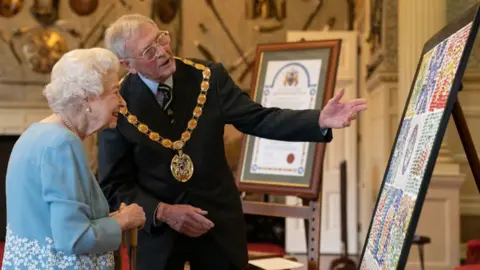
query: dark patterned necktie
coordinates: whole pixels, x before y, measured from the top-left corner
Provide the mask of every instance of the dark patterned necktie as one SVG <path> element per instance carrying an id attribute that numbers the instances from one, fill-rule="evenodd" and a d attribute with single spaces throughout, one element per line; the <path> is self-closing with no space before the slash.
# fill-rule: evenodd
<path id="1" fill-rule="evenodd" d="M 173 95 L 172 94 L 172 88 L 169 86 L 165 84 L 159 84 L 157 91 L 157 99 L 163 110 L 166 111 L 169 107 L 171 103 Z"/>

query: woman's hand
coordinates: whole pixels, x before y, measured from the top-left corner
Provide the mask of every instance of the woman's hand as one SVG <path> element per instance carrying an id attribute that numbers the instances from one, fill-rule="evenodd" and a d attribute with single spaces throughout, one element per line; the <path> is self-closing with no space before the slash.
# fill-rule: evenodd
<path id="1" fill-rule="evenodd" d="M 138 228 L 143 228 L 146 220 L 145 213 L 143 210 L 143 208 L 134 203 L 123 208 L 119 211 L 111 213 L 110 216 L 117 221 L 120 225 L 122 232 L 130 229 L 140 227 Z"/>

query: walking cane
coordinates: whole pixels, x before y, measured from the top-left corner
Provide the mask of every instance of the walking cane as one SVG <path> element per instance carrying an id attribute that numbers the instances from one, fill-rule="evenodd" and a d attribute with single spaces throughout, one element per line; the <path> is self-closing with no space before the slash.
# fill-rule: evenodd
<path id="1" fill-rule="evenodd" d="M 132 270 L 136 270 L 137 255 L 138 239 L 138 228 L 133 228 L 130 232 L 130 269 Z"/>
<path id="2" fill-rule="evenodd" d="M 115 269 L 118 270 L 122 270 L 123 268 L 121 254 L 121 250 L 126 247 L 126 232 L 122 232 L 122 237 L 121 244 L 118 250 L 114 251 Z M 126 208 L 126 204 L 122 202 L 118 211 L 119 213 L 125 206 Z"/>
<path id="3" fill-rule="evenodd" d="M 136 270 L 137 255 L 138 243 L 138 228 L 134 228 L 129 231 L 130 241 L 130 250 L 129 254 L 130 264 L 130 269 L 132 270 Z M 114 251 L 115 267 L 116 270 L 123 270 L 122 265 L 121 250 L 126 247 L 127 240 L 126 231 L 122 232 L 122 238 L 121 245 L 118 250 Z M 118 211 L 120 213 L 125 206 L 126 208 L 126 204 L 122 202 Z"/>

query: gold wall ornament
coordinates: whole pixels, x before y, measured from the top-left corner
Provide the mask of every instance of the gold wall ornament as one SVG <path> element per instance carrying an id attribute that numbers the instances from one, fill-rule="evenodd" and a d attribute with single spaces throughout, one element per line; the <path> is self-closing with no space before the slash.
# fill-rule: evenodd
<path id="1" fill-rule="evenodd" d="M 38 29 L 33 29 L 26 34 L 26 41 L 22 47 L 24 55 L 30 68 L 35 72 L 45 74 L 49 73 L 52 69 L 54 65 L 68 50 L 68 44 L 64 37 L 58 32 L 52 30 L 37 28 Z"/>
<path id="2" fill-rule="evenodd" d="M 152 3 L 152 14 L 151 18 L 153 19 L 156 15 L 163 24 L 167 24 L 171 23 L 176 16 L 179 11 L 180 7 L 180 1 L 178 0 L 154 0 Z"/>
<path id="3" fill-rule="evenodd" d="M 24 6 L 24 0 L 0 0 L 0 16 L 8 18 L 10 18 L 16 15 L 22 11 Z"/>
<path id="4" fill-rule="evenodd" d="M 30 12 L 33 17 L 43 26 L 50 26 L 54 24 L 59 18 L 59 8 L 60 0 L 33 0 L 33 4 L 30 8 Z"/>
<path id="5" fill-rule="evenodd" d="M 192 160 L 188 155 L 183 152 L 183 148 L 190 139 L 194 130 L 198 125 L 198 121 L 203 111 L 203 107 L 207 100 L 207 92 L 210 86 L 209 81 L 211 73 L 209 68 L 199 63 L 195 63 L 190 60 L 178 57 L 174 57 L 184 63 L 184 64 L 192 66 L 197 69 L 202 71 L 203 79 L 200 85 L 200 92 L 197 98 L 197 103 L 192 112 L 192 117 L 188 122 L 186 129 L 178 140 L 173 141 L 170 139 L 162 137 L 159 133 L 153 131 L 145 124 L 139 121 L 138 117 L 130 113 L 126 106 L 122 106 L 119 111 L 126 119 L 131 124 L 136 127 L 139 132 L 148 136 L 150 140 L 158 143 L 164 147 L 177 152 L 177 154 L 172 159 L 170 168 L 174 178 L 181 182 L 187 182 L 192 176 L 194 172 L 194 165 Z M 121 84 L 126 76 L 124 76 L 120 81 Z"/>
<path id="6" fill-rule="evenodd" d="M 91 14 L 95 12 L 99 5 L 98 0 L 70 0 L 69 3 L 70 8 L 78 15 L 81 16 L 86 16 Z"/>
<path id="7" fill-rule="evenodd" d="M 286 0 L 245 0 L 245 18 L 250 20 L 254 20 L 260 18 L 266 20 L 274 18 L 278 21 L 283 21 L 286 17 Z"/>

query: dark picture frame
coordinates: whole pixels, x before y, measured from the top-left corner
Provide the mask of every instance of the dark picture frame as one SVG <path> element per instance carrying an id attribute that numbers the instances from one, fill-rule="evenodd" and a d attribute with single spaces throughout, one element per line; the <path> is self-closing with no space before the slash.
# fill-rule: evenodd
<path id="1" fill-rule="evenodd" d="M 479 2 L 471 7 L 455 20 L 451 22 L 432 37 L 425 43 L 420 57 L 401 119 L 385 172 L 359 262 L 359 269 L 405 269 L 409 253 L 443 138 L 462 83 L 462 78 L 466 68 L 468 59 L 472 49 L 479 25 Z"/>
<path id="2" fill-rule="evenodd" d="M 287 67 L 298 67 L 299 73 L 304 71 L 309 81 L 308 85 L 315 93 L 316 97 L 314 109 L 321 109 L 333 96 L 341 47 L 341 39 L 334 39 L 330 40 L 306 41 L 266 44 L 257 45 L 255 65 L 253 71 L 250 95 L 253 100 L 261 104 L 265 93 L 264 88 L 273 87 L 277 77 L 285 73 Z M 252 156 L 255 142 L 262 139 L 248 135 L 244 135 L 239 164 L 237 170 L 236 183 L 240 191 L 298 196 L 307 199 L 317 199 L 322 181 L 322 175 L 325 143 L 308 143 L 307 151 L 303 151 L 305 163 L 304 171 L 302 171 L 302 176 L 260 173 L 252 173 Z M 310 82 L 307 69 L 299 63 L 320 60 L 319 74 L 314 75 L 319 77 L 317 82 Z M 276 71 L 269 70 L 275 73 L 271 82 L 265 82 L 269 64 L 273 61 L 284 61 L 285 65 Z"/>

